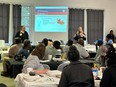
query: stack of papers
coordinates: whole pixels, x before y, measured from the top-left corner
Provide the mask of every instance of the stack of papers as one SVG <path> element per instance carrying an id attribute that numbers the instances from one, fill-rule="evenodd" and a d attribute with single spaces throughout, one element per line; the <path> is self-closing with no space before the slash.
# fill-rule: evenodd
<path id="1" fill-rule="evenodd" d="M 50 69 L 47 73 L 48 76 L 53 77 L 60 77 L 61 75 L 61 71 L 57 70 L 54 70 L 50 71 Z"/>

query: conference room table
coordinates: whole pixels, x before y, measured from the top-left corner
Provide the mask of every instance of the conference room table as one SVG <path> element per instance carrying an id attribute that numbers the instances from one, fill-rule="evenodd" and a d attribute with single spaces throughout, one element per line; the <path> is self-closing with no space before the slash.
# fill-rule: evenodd
<path id="1" fill-rule="evenodd" d="M 28 74 L 21 73 L 20 75 L 19 73 L 15 79 L 15 87 L 58 87 L 59 81 L 60 79 L 61 78 L 54 75 L 50 75 L 52 76 L 48 75 L 42 75 L 42 77 L 38 76 L 40 75 L 32 76 L 31 76 Z M 100 80 L 95 80 L 95 87 L 99 87 Z"/>
<path id="2" fill-rule="evenodd" d="M 18 74 L 22 72 L 23 64 L 24 66 L 24 61 L 17 61 L 13 59 L 11 59 L 6 62 L 7 68 L 9 75 L 11 78 L 15 78 L 17 75 Z M 57 70 L 57 67 L 63 62 L 61 61 L 51 61 L 45 60 L 40 62 L 43 64 L 46 64 L 50 66 L 50 70 Z"/>
<path id="3" fill-rule="evenodd" d="M 7 70 L 9 75 L 11 78 L 15 78 L 17 75 L 18 74 L 22 72 L 22 70 L 24 62 L 22 61 L 17 61 L 13 59 L 9 59 L 11 60 L 6 61 Z"/>
<path id="4" fill-rule="evenodd" d="M 15 78 L 17 75 L 18 74 L 22 72 L 23 64 L 24 66 L 24 61 L 17 61 L 13 59 L 12 59 L 10 60 L 9 60 L 6 62 L 7 68 L 9 75 L 11 78 Z M 53 61 L 45 60 L 43 61 L 39 61 L 43 64 L 46 64 L 50 66 L 50 70 L 57 70 L 58 66 L 62 63 L 67 61 Z M 81 62 L 90 66 L 91 67 L 93 67 L 94 60 L 93 60 L 83 59 L 85 60 L 80 60 Z"/>

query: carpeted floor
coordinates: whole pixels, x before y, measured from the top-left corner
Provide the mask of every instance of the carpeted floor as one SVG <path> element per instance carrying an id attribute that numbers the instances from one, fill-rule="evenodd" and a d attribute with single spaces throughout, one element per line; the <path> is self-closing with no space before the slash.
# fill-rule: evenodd
<path id="1" fill-rule="evenodd" d="M 3 67 L 1 61 L 0 64 L 0 83 L 3 83 L 7 85 L 7 87 L 15 87 L 14 78 L 7 77 L 1 76 L 1 71 L 3 71 Z"/>

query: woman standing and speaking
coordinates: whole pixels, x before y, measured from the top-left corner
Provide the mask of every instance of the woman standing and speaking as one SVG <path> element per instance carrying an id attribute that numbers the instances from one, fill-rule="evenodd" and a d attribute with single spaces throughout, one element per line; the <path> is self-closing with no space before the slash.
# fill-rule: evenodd
<path id="1" fill-rule="evenodd" d="M 74 40 L 78 41 L 78 39 L 83 38 L 81 39 L 86 40 L 86 36 L 81 26 L 80 25 L 77 32 L 74 36 Z"/>

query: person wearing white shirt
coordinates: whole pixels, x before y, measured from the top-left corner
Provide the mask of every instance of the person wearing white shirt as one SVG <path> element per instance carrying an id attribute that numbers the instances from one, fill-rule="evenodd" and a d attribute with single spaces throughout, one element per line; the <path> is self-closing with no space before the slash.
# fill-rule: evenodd
<path id="1" fill-rule="evenodd" d="M 25 73 L 27 73 L 27 68 L 32 68 L 35 73 L 39 74 L 43 74 L 47 72 L 49 70 L 45 69 L 44 68 L 43 66 L 40 62 L 41 59 L 42 61 L 45 51 L 45 45 L 44 44 L 40 44 L 36 46 L 36 47 L 26 60 L 23 66 L 22 72 Z"/>
<path id="2" fill-rule="evenodd" d="M 78 43 L 74 44 L 74 45 L 77 49 L 78 50 L 80 55 L 80 59 L 85 59 L 90 57 L 89 54 L 84 47 L 84 43 L 83 39 L 79 39 L 78 42 Z"/>

